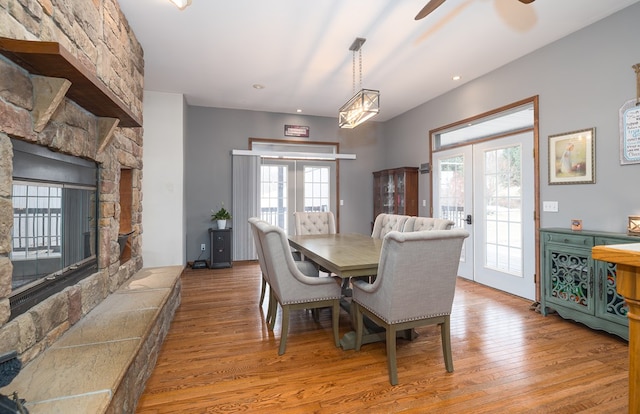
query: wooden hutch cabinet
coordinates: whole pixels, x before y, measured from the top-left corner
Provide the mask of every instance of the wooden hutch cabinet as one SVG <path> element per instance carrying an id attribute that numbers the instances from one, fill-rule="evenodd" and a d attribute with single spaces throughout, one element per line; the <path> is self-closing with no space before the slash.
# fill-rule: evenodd
<path id="1" fill-rule="evenodd" d="M 628 340 L 628 328 L 627 307 L 622 296 L 616 292 L 616 264 L 593 259 L 591 255 L 592 246 L 607 245 L 638 242 L 638 238 L 624 234 L 592 231 L 575 231 L 559 228 L 540 230 L 541 254 L 541 313 L 547 315 L 551 308 L 564 318 L 574 320 L 595 329 L 603 330 Z"/>
<path id="2" fill-rule="evenodd" d="M 418 210 L 418 167 L 403 167 L 378 171 L 373 173 L 374 181 L 374 221 L 378 214 L 383 213 L 417 216 Z"/>

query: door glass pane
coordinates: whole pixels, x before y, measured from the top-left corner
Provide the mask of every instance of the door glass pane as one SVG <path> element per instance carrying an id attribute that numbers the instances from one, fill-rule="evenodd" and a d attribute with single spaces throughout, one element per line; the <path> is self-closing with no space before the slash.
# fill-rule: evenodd
<path id="1" fill-rule="evenodd" d="M 330 167 L 304 166 L 304 212 L 325 212 L 330 210 Z"/>
<path id="2" fill-rule="evenodd" d="M 522 277 L 522 235 L 521 158 L 521 147 L 518 145 L 510 147 L 489 150 L 484 152 L 484 168 L 485 198 L 484 202 L 485 218 L 485 263 L 486 267 Z"/>
<path id="3" fill-rule="evenodd" d="M 455 222 L 454 228 L 464 228 L 464 214 L 465 210 L 464 199 L 464 157 L 460 155 L 440 160 L 438 168 L 440 172 L 438 185 L 439 191 L 439 200 L 440 210 L 437 214 L 442 218 L 448 219 Z"/>
<path id="4" fill-rule="evenodd" d="M 507 132 L 512 131 L 521 130 L 533 127 L 534 123 L 534 115 L 533 104 L 530 102 L 522 106 L 499 112 L 475 121 L 470 125 L 466 120 L 450 128 L 438 131 L 433 136 L 434 151 L 455 144 L 468 143 L 493 136 L 502 135 Z"/>
<path id="5" fill-rule="evenodd" d="M 260 200 L 261 218 L 269 223 L 280 227 L 287 231 L 288 229 L 287 210 L 288 200 L 287 194 L 288 190 L 287 169 L 286 165 L 270 165 L 261 165 L 261 189 Z"/>

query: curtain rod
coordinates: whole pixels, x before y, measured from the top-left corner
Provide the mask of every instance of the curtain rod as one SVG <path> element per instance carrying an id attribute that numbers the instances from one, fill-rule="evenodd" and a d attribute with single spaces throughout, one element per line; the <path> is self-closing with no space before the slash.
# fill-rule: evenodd
<path id="1" fill-rule="evenodd" d="M 243 150 L 232 149 L 232 155 L 258 156 L 268 158 L 274 158 L 289 159 L 293 158 L 298 159 L 326 160 L 349 159 L 356 159 L 356 154 L 319 153 L 311 152 L 300 152 L 278 151 Z"/>

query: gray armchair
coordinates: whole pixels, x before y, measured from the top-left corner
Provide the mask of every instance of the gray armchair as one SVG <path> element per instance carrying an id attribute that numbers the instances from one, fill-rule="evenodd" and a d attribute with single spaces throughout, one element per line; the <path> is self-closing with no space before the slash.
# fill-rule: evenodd
<path id="1" fill-rule="evenodd" d="M 467 231 L 459 229 L 400 233 L 396 231 L 389 232 L 384 239 L 379 262 L 378 273 L 373 284 L 358 279 L 353 285 L 353 300 L 356 305 L 356 350 L 360 350 L 362 344 L 363 326 L 363 315 L 369 317 L 373 322 L 386 329 L 386 344 L 387 360 L 390 382 L 393 386 L 398 384 L 396 358 L 396 332 L 424 325 L 437 324 L 441 325 L 441 335 L 445 366 L 448 372 L 453 371 L 450 337 L 450 315 L 454 296 L 457 273 L 463 240 L 470 235 Z"/>
<path id="2" fill-rule="evenodd" d="M 439 218 L 423 217 L 409 217 L 406 222 L 402 231 L 405 232 L 421 231 L 426 230 L 448 230 L 452 229 L 455 224 L 455 222 L 451 220 Z"/>
<path id="3" fill-rule="evenodd" d="M 248 219 L 254 240 L 261 272 L 261 291 L 259 303 L 260 307 L 263 304 L 268 284 L 268 275 L 266 265 L 264 258 L 263 248 L 260 239 L 256 223 L 263 220 L 253 217 Z M 269 302 L 266 320 L 267 324 L 270 324 L 271 320 L 275 313 L 275 302 L 271 300 Z"/>
<path id="4" fill-rule="evenodd" d="M 371 237 L 378 239 L 383 239 L 386 234 L 391 231 L 403 231 L 405 224 L 410 216 L 382 213 L 376 217 L 373 228 Z"/>
<path id="5" fill-rule="evenodd" d="M 253 217 L 248 219 L 254 240 L 262 276 L 261 291 L 259 305 L 262 306 L 265 296 L 267 287 L 270 283 L 268 273 L 268 269 L 265 261 L 264 252 L 258 228 L 257 223 L 261 222 L 265 224 L 269 224 L 267 222 L 255 217 Z M 312 263 L 296 261 L 295 264 L 302 273 L 308 276 L 318 276 L 318 271 Z M 275 320 L 275 316 L 277 311 L 277 303 L 272 297 L 270 288 L 270 294 L 266 321 L 269 326 L 272 326 L 272 320 Z"/>
<path id="6" fill-rule="evenodd" d="M 300 271 L 290 252 L 287 236 L 282 229 L 262 221 L 255 222 L 262 248 L 264 261 L 272 298 L 279 303 L 282 309 L 282 329 L 279 350 L 279 355 L 284 354 L 286 348 L 290 310 L 303 309 L 314 309 L 326 307 L 332 307 L 332 323 L 335 346 L 339 348 L 339 318 L 341 291 L 340 286 L 333 277 L 310 277 Z M 270 322 L 270 329 L 273 329 L 275 322 L 275 315 Z"/>
<path id="7" fill-rule="evenodd" d="M 329 211 L 327 212 L 294 212 L 295 230 L 295 235 L 306 235 L 329 234 L 336 234 L 336 227 L 334 214 Z M 326 273 L 331 274 L 329 270 L 318 266 L 319 271 Z M 300 253 L 300 259 L 304 259 L 303 255 Z M 344 281 L 348 283 L 347 279 Z"/>

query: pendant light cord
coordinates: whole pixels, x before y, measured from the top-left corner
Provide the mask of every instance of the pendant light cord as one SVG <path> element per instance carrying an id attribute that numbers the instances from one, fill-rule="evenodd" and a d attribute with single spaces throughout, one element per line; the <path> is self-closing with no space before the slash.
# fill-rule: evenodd
<path id="1" fill-rule="evenodd" d="M 352 53 L 352 94 L 355 94 L 356 90 L 356 53 L 355 49 Z"/>
<path id="2" fill-rule="evenodd" d="M 356 50 L 353 50 L 352 59 L 352 93 L 355 94 L 356 92 Z M 361 91 L 363 89 L 362 82 L 363 63 L 362 62 L 362 50 L 358 48 L 359 62 L 359 87 Z"/>
<path id="3" fill-rule="evenodd" d="M 363 68 L 362 59 L 362 49 L 359 49 L 359 68 L 360 86 L 360 90 L 364 89 L 363 88 L 362 85 L 362 66 Z"/>

